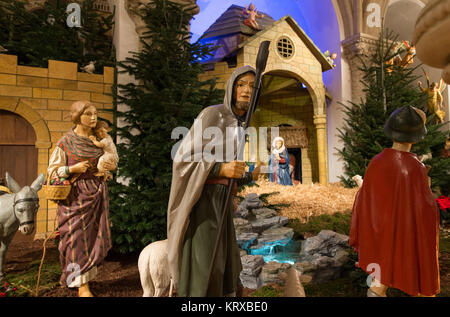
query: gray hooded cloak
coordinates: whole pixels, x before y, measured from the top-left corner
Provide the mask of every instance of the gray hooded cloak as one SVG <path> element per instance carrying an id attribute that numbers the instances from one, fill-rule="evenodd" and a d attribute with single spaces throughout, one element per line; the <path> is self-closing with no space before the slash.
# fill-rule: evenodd
<path id="1" fill-rule="evenodd" d="M 194 139 L 194 124 L 182 141 L 174 157 L 172 181 L 167 216 L 168 257 L 170 273 L 179 296 L 204 296 L 214 247 L 226 198 L 227 186 L 216 184 L 204 184 L 208 178 L 217 178 L 220 170 L 220 163 L 215 160 L 205 160 L 201 154 L 211 140 L 201 137 L 201 147 Z M 215 138 L 215 144 L 223 147 L 223 162 L 233 161 L 237 156 L 237 133 L 230 133 L 230 127 L 238 128 L 239 122 L 237 115 L 232 110 L 233 87 L 236 80 L 240 75 L 249 72 L 256 73 L 253 67 L 245 66 L 235 70 L 228 80 L 223 104 L 207 107 L 199 115 L 196 120 L 201 119 L 201 132 L 210 127 L 217 127 L 222 133 L 219 139 Z M 210 289 L 208 296 L 221 296 L 235 291 L 242 268 L 233 223 L 231 209 L 229 214 L 219 248 Z M 232 153 L 231 158 L 225 155 Z"/>

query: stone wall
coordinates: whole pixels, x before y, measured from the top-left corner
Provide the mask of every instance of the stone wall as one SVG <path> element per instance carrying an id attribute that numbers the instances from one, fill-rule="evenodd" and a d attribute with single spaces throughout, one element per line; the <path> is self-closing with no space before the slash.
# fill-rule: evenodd
<path id="1" fill-rule="evenodd" d="M 198 77 L 201 80 L 216 79 L 216 88 L 225 90 L 227 81 L 234 70 L 245 65 L 244 62 L 243 51 L 241 50 L 237 56 L 237 67 L 229 67 L 227 62 L 219 62 L 214 64 L 214 69 L 206 71 Z"/>
<path id="2" fill-rule="evenodd" d="M 298 79 L 307 86 L 313 100 L 314 108 L 314 114 L 319 115 L 326 113 L 325 98 L 325 88 L 323 84 L 322 71 L 321 64 L 302 40 L 299 35 L 287 21 L 283 19 L 274 23 L 273 27 L 260 33 L 257 37 L 251 39 L 244 47 L 244 64 L 255 66 L 256 58 L 259 46 L 262 41 L 270 40 L 271 44 L 266 68 L 266 72 L 279 71 L 284 71 L 286 74 Z M 282 58 L 277 52 L 276 43 L 281 36 L 286 36 L 293 41 L 295 48 L 293 56 L 289 58 Z"/>
<path id="3" fill-rule="evenodd" d="M 13 112 L 25 118 L 34 128 L 37 139 L 35 146 L 38 150 L 38 173 L 46 174 L 49 158 L 59 138 L 73 127 L 70 117 L 70 105 L 77 100 L 89 100 L 98 108 L 99 117 L 113 121 L 113 114 L 107 110 L 113 110 L 113 101 L 111 93 L 111 88 L 114 81 L 114 68 L 104 66 L 103 75 L 82 73 L 78 72 L 78 63 L 48 60 L 48 68 L 41 68 L 17 65 L 17 56 L 0 54 L 0 109 Z M 40 208 L 37 215 L 36 234 L 35 238 L 43 238 L 50 232 L 54 230 L 56 213 L 56 204 L 41 198 L 40 203 Z"/>

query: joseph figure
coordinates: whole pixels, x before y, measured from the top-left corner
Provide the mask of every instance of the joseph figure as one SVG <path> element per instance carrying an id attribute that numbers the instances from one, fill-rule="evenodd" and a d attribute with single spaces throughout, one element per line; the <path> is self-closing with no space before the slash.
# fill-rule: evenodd
<path id="1" fill-rule="evenodd" d="M 256 179 L 259 173 L 259 166 L 251 173 L 245 171 L 245 163 L 237 160 L 237 129 L 243 125 L 250 101 L 255 77 L 255 70 L 248 65 L 235 70 L 228 80 L 223 104 L 206 107 L 198 116 L 196 122 L 201 124 L 201 128 L 195 123 L 181 142 L 174 158 L 172 181 L 168 209 L 168 254 L 169 268 L 177 294 L 181 297 L 222 296 L 232 296 L 236 294 L 240 273 L 242 269 L 232 216 L 232 203 L 228 207 L 223 234 L 220 239 L 216 261 L 213 269 L 210 287 L 206 291 L 210 265 L 222 215 L 230 179 L 235 178 L 238 184 L 244 184 Z M 204 152 L 211 148 L 211 142 L 217 147 L 223 149 L 222 155 L 216 150 L 212 159 L 205 157 Z M 212 141 L 206 137 L 208 128 L 219 132 Z M 201 139 L 195 140 L 199 135 Z"/>

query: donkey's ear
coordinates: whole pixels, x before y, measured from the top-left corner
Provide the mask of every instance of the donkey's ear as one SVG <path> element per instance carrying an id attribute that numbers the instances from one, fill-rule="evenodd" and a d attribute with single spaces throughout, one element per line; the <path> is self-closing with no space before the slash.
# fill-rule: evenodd
<path id="1" fill-rule="evenodd" d="M 42 172 L 32 184 L 30 187 L 37 192 L 41 189 L 44 181 L 44 175 Z"/>
<path id="2" fill-rule="evenodd" d="M 14 193 L 18 193 L 21 189 L 21 188 L 17 182 L 10 176 L 8 172 L 6 172 L 6 180 L 8 188 Z"/>

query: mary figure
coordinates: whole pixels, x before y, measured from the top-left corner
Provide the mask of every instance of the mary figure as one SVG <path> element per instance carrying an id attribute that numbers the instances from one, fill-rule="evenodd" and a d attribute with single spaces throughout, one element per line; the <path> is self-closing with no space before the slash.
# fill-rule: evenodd
<path id="1" fill-rule="evenodd" d="M 276 137 L 272 143 L 272 149 L 271 154 L 269 160 L 269 181 L 278 183 L 282 185 L 293 185 L 290 175 L 289 164 L 289 155 L 287 150 L 284 144 L 284 139 L 280 137 Z"/>

